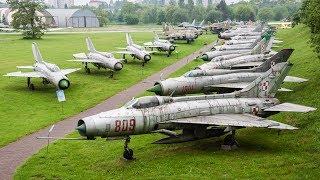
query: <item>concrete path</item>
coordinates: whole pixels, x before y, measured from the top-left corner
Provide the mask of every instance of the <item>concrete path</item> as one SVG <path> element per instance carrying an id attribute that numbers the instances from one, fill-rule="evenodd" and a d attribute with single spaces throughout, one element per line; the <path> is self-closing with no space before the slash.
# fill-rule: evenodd
<path id="1" fill-rule="evenodd" d="M 105 111 L 116 108 L 132 99 L 132 97 L 137 96 L 143 92 L 147 89 L 153 86 L 155 81 L 160 79 L 160 74 L 164 78 L 168 77 L 169 75 L 193 60 L 204 52 L 212 48 L 214 43 L 206 46 L 186 57 L 156 73 L 150 76 L 144 80 L 117 94 L 111 97 L 98 105 L 79 114 L 61 121 L 55 124 L 54 130 L 51 134 L 51 136 L 62 137 L 73 132 L 75 129 L 77 121 L 82 118 L 88 116 L 93 115 Z M 15 171 L 17 167 L 23 163 L 31 156 L 47 145 L 47 140 L 36 140 L 36 137 L 43 136 L 47 136 L 48 131 L 51 126 L 44 129 L 38 131 L 32 134 L 26 136 L 4 147 L 0 148 L 0 180 L 12 179 Z"/>

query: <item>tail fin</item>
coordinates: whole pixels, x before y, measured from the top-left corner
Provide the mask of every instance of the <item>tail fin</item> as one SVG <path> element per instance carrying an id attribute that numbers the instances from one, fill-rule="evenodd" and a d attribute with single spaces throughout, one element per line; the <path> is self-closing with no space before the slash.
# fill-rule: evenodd
<path id="1" fill-rule="evenodd" d="M 133 43 L 132 39 L 129 33 L 126 33 L 127 46 L 128 45 L 132 45 Z"/>
<path id="2" fill-rule="evenodd" d="M 87 36 L 86 41 L 87 47 L 89 52 L 96 52 L 96 50 L 90 38 L 88 37 Z"/>
<path id="3" fill-rule="evenodd" d="M 275 96 L 275 94 L 280 87 L 285 78 L 293 65 L 293 64 L 287 62 L 285 63 L 279 63 L 274 66 L 258 78 L 245 88 L 241 90 L 238 96 L 243 97 L 256 97 L 260 98 L 273 97 Z"/>
<path id="4" fill-rule="evenodd" d="M 154 40 L 159 40 L 159 35 L 158 37 L 157 33 L 154 32 Z"/>
<path id="5" fill-rule="evenodd" d="M 270 58 L 263 62 L 260 66 L 255 69 L 255 72 L 265 72 L 269 70 L 273 66 L 276 64 L 284 62 L 286 62 L 289 58 L 294 50 L 295 49 L 282 49 L 281 51 L 274 55 Z"/>
<path id="6" fill-rule="evenodd" d="M 43 62 L 43 59 L 41 54 L 36 43 L 34 41 L 32 45 L 32 50 L 34 58 L 37 63 L 39 63 Z"/>
<path id="7" fill-rule="evenodd" d="M 195 26 L 195 18 L 191 24 L 193 26 Z"/>
<path id="8" fill-rule="evenodd" d="M 201 28 L 203 26 L 204 22 L 204 21 L 203 19 L 199 25 Z"/>
<path id="9" fill-rule="evenodd" d="M 257 25 L 255 29 L 252 31 L 257 32 L 261 32 L 263 28 L 263 26 L 264 25 L 260 24 L 258 25 Z"/>

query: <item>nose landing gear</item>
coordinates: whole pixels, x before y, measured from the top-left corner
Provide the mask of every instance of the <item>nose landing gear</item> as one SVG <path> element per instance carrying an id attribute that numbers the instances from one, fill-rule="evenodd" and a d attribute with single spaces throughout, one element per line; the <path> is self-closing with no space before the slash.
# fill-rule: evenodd
<path id="1" fill-rule="evenodd" d="M 224 142 L 222 146 L 221 144 L 221 149 L 226 150 L 231 150 L 236 149 L 240 146 L 239 145 L 235 138 L 235 130 L 232 130 L 232 133 L 228 135 L 224 138 Z"/>
<path id="2" fill-rule="evenodd" d="M 124 145 L 123 158 L 127 160 L 131 160 L 135 159 L 133 157 L 133 150 L 128 147 L 129 142 L 130 144 L 130 139 L 131 139 L 128 135 L 125 139 Z"/>

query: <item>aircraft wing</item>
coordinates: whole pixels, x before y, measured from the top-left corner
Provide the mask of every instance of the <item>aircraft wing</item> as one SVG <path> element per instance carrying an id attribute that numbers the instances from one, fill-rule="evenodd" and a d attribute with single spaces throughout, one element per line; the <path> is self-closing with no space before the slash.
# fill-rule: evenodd
<path id="1" fill-rule="evenodd" d="M 76 59 L 87 59 L 87 55 L 84 53 L 76 53 L 78 54 L 73 54 L 73 57 Z"/>
<path id="2" fill-rule="evenodd" d="M 301 105 L 290 103 L 281 103 L 283 104 L 279 104 L 263 110 L 265 111 L 282 112 L 307 112 L 314 111 L 317 109 L 315 108 L 309 107 Z"/>
<path id="3" fill-rule="evenodd" d="M 284 82 L 290 82 L 299 83 L 308 81 L 308 79 L 301 78 L 292 76 L 286 76 L 284 80 Z"/>
<path id="4" fill-rule="evenodd" d="M 237 68 L 246 67 L 254 67 L 259 66 L 264 62 L 258 61 L 254 62 L 250 62 L 244 63 L 233 65 L 231 66 L 234 67 L 239 67 Z"/>
<path id="5" fill-rule="evenodd" d="M 261 128 L 282 129 L 286 129 L 291 130 L 296 129 L 298 128 L 289 125 L 274 121 L 263 118 L 249 114 L 215 114 L 217 115 L 205 116 L 200 116 L 189 118 L 185 118 L 168 121 L 175 124 L 195 124 L 213 126 L 224 126 L 243 127 L 256 127 Z"/>
<path id="6" fill-rule="evenodd" d="M 215 88 L 223 88 L 238 89 L 242 89 L 246 87 L 251 83 L 249 82 L 241 82 L 237 83 L 228 83 L 224 84 L 210 85 L 210 87 Z"/>
<path id="7" fill-rule="evenodd" d="M 113 53 L 122 54 L 130 54 L 128 55 L 135 54 L 130 51 L 118 51 Z"/>
<path id="8" fill-rule="evenodd" d="M 101 63 L 101 62 L 96 60 L 90 59 L 77 59 L 73 60 L 66 60 L 68 61 L 77 62 L 81 62 L 94 63 Z"/>
<path id="9" fill-rule="evenodd" d="M 65 75 L 67 75 L 76 71 L 80 70 L 80 68 L 76 68 L 72 69 L 62 69 L 61 72 Z"/>
<path id="10" fill-rule="evenodd" d="M 3 76 L 12 77 L 23 77 L 38 78 L 45 78 L 45 76 L 39 72 L 24 72 L 18 71 L 20 72 L 15 72 L 9 73 Z"/>
<path id="11" fill-rule="evenodd" d="M 34 66 L 17 66 L 17 69 L 34 69 Z"/>

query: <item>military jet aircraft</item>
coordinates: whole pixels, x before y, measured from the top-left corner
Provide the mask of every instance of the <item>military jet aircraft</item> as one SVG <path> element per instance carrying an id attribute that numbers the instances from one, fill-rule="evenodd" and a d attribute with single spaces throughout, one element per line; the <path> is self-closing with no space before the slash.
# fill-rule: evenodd
<path id="1" fill-rule="evenodd" d="M 57 65 L 49 63 L 44 61 L 36 43 L 32 43 L 32 50 L 35 61 L 35 64 L 32 66 L 17 66 L 18 69 L 29 69 L 34 71 L 32 72 L 20 72 L 22 71 L 9 73 L 3 76 L 14 77 L 23 77 L 27 78 L 27 85 L 30 90 L 34 90 L 36 88 L 35 87 L 33 83 L 31 83 L 31 78 L 42 78 L 43 80 L 43 84 L 48 84 L 50 83 L 54 85 L 59 89 L 64 90 L 69 88 L 70 86 L 70 82 L 66 75 L 67 75 L 73 72 L 80 70 L 79 68 L 71 69 L 63 69 L 61 70 Z"/>
<path id="2" fill-rule="evenodd" d="M 158 35 L 156 34 L 155 33 L 155 37 L 153 42 L 150 42 L 144 43 L 145 48 L 150 48 L 152 51 L 154 47 L 155 48 L 159 51 L 164 51 L 168 52 L 167 56 L 169 57 L 174 50 L 176 49 L 176 45 L 171 44 L 170 41 L 166 40 L 159 39 Z"/>
<path id="3" fill-rule="evenodd" d="M 279 112 L 308 112 L 316 110 L 314 108 L 288 103 L 282 103 L 274 97 L 277 90 L 293 65 L 289 63 L 278 63 L 270 70 L 265 73 L 254 81 L 248 86 L 242 90 L 226 94 L 191 96 L 178 97 L 156 96 L 149 96 L 133 99 L 121 108 L 116 109 L 100 113 L 95 115 L 80 119 L 77 124 L 77 129 L 81 136 L 85 137 L 89 140 L 93 140 L 97 136 L 102 138 L 113 137 L 126 137 L 123 155 L 124 159 L 133 159 L 133 150 L 128 147 L 130 140 L 130 135 L 142 134 L 158 132 L 170 136 L 155 143 L 170 143 L 183 142 L 213 137 L 218 137 L 227 134 L 224 141 L 224 145 L 231 147 L 236 146 L 235 134 L 236 130 L 247 127 L 253 127 L 283 130 L 293 130 L 298 128 L 286 124 L 267 119 L 268 116 Z M 178 134 L 172 131 L 176 129 L 183 129 L 182 133 Z M 44 140 L 49 137 L 43 137 Z"/>
<path id="4" fill-rule="evenodd" d="M 175 29 L 171 26 L 166 24 L 165 23 L 163 29 L 165 37 L 165 38 L 171 42 L 178 41 L 187 41 L 188 44 L 194 41 L 198 36 L 198 31 L 197 31 L 190 29 Z"/>
<path id="5" fill-rule="evenodd" d="M 123 67 L 121 60 L 115 58 L 112 53 L 104 52 L 97 51 L 94 46 L 90 38 L 88 36 L 86 39 L 87 48 L 89 52 L 89 53 L 86 54 L 84 53 L 73 54 L 73 58 L 74 56 L 75 60 L 70 60 L 68 61 L 80 62 L 84 64 L 85 69 L 87 73 L 90 73 L 90 69 L 88 67 L 88 63 L 90 63 L 97 67 L 99 69 L 101 68 L 113 70 L 112 71 L 111 77 L 113 77 L 113 71 L 120 71 Z"/>
<path id="6" fill-rule="evenodd" d="M 186 28 L 191 27 L 195 27 L 195 18 L 191 24 L 188 22 L 182 22 L 182 23 L 178 25 L 178 27 L 182 27 Z"/>
<path id="7" fill-rule="evenodd" d="M 194 73 L 194 71 L 188 72 L 184 75 L 179 77 L 171 78 L 165 80 L 157 81 L 153 87 L 147 90 L 161 96 L 171 95 L 180 95 L 202 93 L 208 94 L 214 92 L 220 93 L 231 92 L 245 88 L 249 84 L 257 78 L 261 76 L 263 72 L 265 72 L 271 68 L 275 64 L 287 61 L 291 54 L 293 50 L 291 49 L 286 49 L 281 51 L 277 54 L 265 61 L 263 65 L 258 68 L 249 69 L 245 70 L 228 70 L 232 72 L 224 74 L 219 70 L 219 75 L 216 74 L 212 75 L 206 74 L 204 77 L 200 72 L 207 72 L 205 71 L 201 71 L 197 73 Z M 284 79 L 284 82 L 304 82 L 308 80 L 299 78 L 291 76 Z M 280 91 L 292 91 L 288 89 L 281 88 Z M 208 73 L 214 73 L 214 71 L 208 71 Z"/>
<path id="8" fill-rule="evenodd" d="M 135 45 L 129 33 L 126 33 L 127 47 L 125 48 L 119 48 L 125 50 L 123 51 L 118 51 L 115 53 L 122 54 L 123 56 L 124 62 L 127 62 L 127 60 L 125 56 L 126 54 L 131 55 L 134 59 L 136 58 L 142 61 L 142 66 L 146 65 L 144 64 L 151 60 L 151 55 L 149 55 L 156 52 L 154 51 L 146 51 L 143 47 L 136 44 Z"/>

